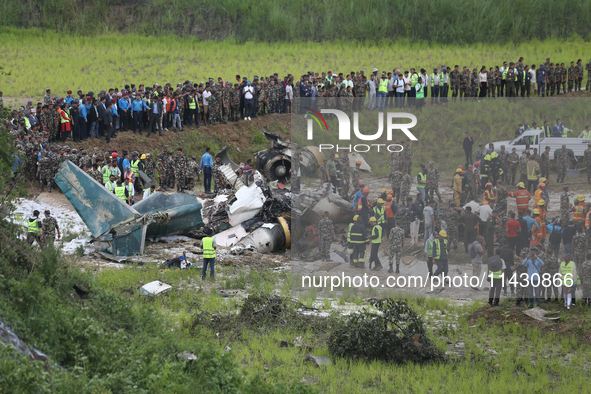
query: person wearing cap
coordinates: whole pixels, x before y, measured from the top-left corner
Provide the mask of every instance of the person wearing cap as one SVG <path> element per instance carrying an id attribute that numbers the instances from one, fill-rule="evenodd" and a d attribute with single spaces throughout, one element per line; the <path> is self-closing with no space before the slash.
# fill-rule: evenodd
<path id="1" fill-rule="evenodd" d="M 51 245 L 52 247 L 55 240 L 56 233 L 57 231 L 57 240 L 61 239 L 60 229 L 56 219 L 51 216 L 50 210 L 45 210 L 44 213 L 45 217 L 42 223 L 41 239 L 42 245 L 45 248 Z"/>
<path id="2" fill-rule="evenodd" d="M 569 154 L 566 149 L 566 145 L 562 145 L 561 149 L 556 154 L 556 160 L 558 172 L 557 183 L 563 183 L 565 178 L 567 169 L 569 165 Z M 557 124 L 558 122 L 560 120 L 557 120 Z"/>
<path id="3" fill-rule="evenodd" d="M 39 211 L 34 209 L 32 216 L 28 218 L 27 225 L 27 234 L 26 241 L 28 245 L 32 245 L 36 241 L 39 247 L 41 245 L 42 221 L 39 217 Z"/>
<path id="4" fill-rule="evenodd" d="M 351 241 L 351 230 L 352 228 L 359 219 L 359 215 L 354 215 L 353 220 L 349 225 L 348 228 L 346 241 L 347 239 L 347 252 L 349 256 L 349 262 L 352 267 L 354 265 L 353 260 L 353 251 L 354 245 Z"/>
<path id="5" fill-rule="evenodd" d="M 141 96 L 138 92 L 136 96 L 131 104 L 130 115 L 133 119 L 133 132 L 135 134 L 137 130 L 141 136 L 142 134 L 143 118 L 144 110 L 149 111 L 149 106 L 142 100 Z"/>
<path id="6" fill-rule="evenodd" d="M 583 226 L 585 218 L 585 213 L 586 209 L 585 198 L 583 194 L 579 194 L 577 198 L 577 205 L 575 205 L 572 209 L 573 215 L 572 217 L 574 222 L 576 226 L 583 228 Z"/>
<path id="7" fill-rule="evenodd" d="M 538 187 L 534 194 L 534 203 L 537 207 L 539 201 L 544 199 L 542 195 L 544 191 L 545 185 L 544 183 L 540 183 L 539 182 Z"/>
<path id="8" fill-rule="evenodd" d="M 526 210 L 528 209 L 529 203 L 531 196 L 530 192 L 525 189 L 525 185 L 522 181 L 517 184 L 518 190 L 516 191 L 508 192 L 508 196 L 511 197 L 516 198 L 516 203 L 518 212 L 522 212 L 525 214 Z"/>
<path id="9" fill-rule="evenodd" d="M 133 205 L 135 201 L 134 198 L 135 194 L 134 185 L 131 179 L 132 178 L 126 177 L 124 181 L 124 185 L 123 186 L 125 189 L 124 194 L 125 192 L 125 200 L 129 206 Z"/>
<path id="10" fill-rule="evenodd" d="M 448 276 L 448 256 L 449 250 L 448 246 L 447 233 L 444 229 L 439 232 L 439 237 L 435 238 L 433 248 L 434 249 L 433 254 L 434 260 L 437 268 L 433 276 L 437 276 L 443 273 L 443 277 Z"/>
<path id="11" fill-rule="evenodd" d="M 386 210 L 384 206 L 385 202 L 386 202 L 383 198 L 379 198 L 376 205 L 373 209 L 373 215 L 376 219 L 376 223 L 381 226 L 383 231 L 386 222 Z"/>
<path id="12" fill-rule="evenodd" d="M 367 224 L 369 219 L 369 214 L 371 210 L 371 207 L 367 198 L 370 192 L 369 188 L 364 187 L 362 190 L 362 194 L 359 198 L 357 202 L 357 214 L 359 214 L 363 223 L 363 224 Z"/>
<path id="13" fill-rule="evenodd" d="M 426 198 L 426 194 L 425 189 L 427 182 L 427 174 L 428 172 L 426 168 L 422 165 L 421 166 L 421 170 L 417 173 L 417 177 L 416 178 L 417 182 L 416 186 L 418 191 L 422 196 L 424 201 Z"/>
<path id="14" fill-rule="evenodd" d="M 361 183 L 359 183 L 358 186 L 358 190 L 354 196 L 352 202 L 352 206 L 355 211 L 357 210 L 357 204 L 359 200 L 363 194 L 363 190 L 365 187 L 365 185 Z"/>
<path id="15" fill-rule="evenodd" d="M 527 189 L 530 193 L 534 191 L 538 182 L 540 175 L 540 168 L 539 164 L 536 160 L 532 158 L 530 154 L 527 154 L 527 159 L 528 159 L 526 167 L 527 175 L 527 180 L 528 182 Z"/>
<path id="16" fill-rule="evenodd" d="M 371 227 L 369 238 L 371 244 L 370 257 L 368 267 L 372 271 L 372 263 L 374 263 L 374 267 L 373 270 L 378 270 L 382 269 L 382 265 L 380 261 L 378 256 L 379 250 L 382 240 L 382 225 L 377 224 L 377 220 L 374 216 L 369 219 L 369 223 Z"/>

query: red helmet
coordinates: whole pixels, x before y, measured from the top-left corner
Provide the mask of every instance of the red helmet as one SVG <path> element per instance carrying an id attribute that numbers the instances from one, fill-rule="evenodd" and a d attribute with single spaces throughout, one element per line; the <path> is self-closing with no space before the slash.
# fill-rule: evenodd
<path id="1" fill-rule="evenodd" d="M 480 166 L 480 162 L 478 161 L 477 160 L 474 164 L 475 168 L 476 167 Z"/>

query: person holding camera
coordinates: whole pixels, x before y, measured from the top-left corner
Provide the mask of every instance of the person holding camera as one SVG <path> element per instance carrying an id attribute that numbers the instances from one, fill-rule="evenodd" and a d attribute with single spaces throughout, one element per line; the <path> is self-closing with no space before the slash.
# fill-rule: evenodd
<path id="1" fill-rule="evenodd" d="M 538 257 L 538 251 L 536 248 L 532 248 L 527 254 L 523 264 L 527 269 L 528 288 L 529 298 L 529 307 L 532 308 L 534 307 L 534 301 L 539 308 L 540 294 L 540 289 L 542 277 L 541 268 L 545 263 Z"/>

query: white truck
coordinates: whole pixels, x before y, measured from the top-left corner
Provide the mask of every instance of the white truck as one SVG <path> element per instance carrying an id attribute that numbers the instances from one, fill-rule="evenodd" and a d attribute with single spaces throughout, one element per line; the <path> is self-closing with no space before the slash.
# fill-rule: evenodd
<path id="1" fill-rule="evenodd" d="M 546 137 L 543 129 L 532 129 L 524 132 L 518 137 L 512 140 L 492 142 L 496 153 L 500 151 L 501 145 L 504 145 L 507 152 L 511 153 L 514 147 L 519 155 L 529 146 L 531 153 L 536 147 L 539 155 L 545 151 L 546 146 L 550 147 L 551 158 L 555 159 L 558 152 L 562 147 L 562 145 L 566 145 L 566 148 L 573 163 L 575 158 L 578 162 L 582 162 L 584 151 L 588 148 L 588 144 L 591 143 L 591 138 L 568 138 Z M 484 148 L 489 149 L 489 143 Z"/>

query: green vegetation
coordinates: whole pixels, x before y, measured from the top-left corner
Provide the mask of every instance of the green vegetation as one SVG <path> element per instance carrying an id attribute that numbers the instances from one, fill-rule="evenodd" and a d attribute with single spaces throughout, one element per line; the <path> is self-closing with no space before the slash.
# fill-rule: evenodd
<path id="1" fill-rule="evenodd" d="M 453 44 L 484 42 L 520 42 L 534 38 L 562 38 L 577 34 L 588 39 L 591 31 L 591 4 L 585 0 L 572 0 L 568 2 L 559 2 L 552 0 L 538 0 L 531 2 L 517 2 L 509 0 L 445 0 L 434 2 L 427 0 L 367 0 L 362 3 L 351 0 L 277 0 L 251 1 L 229 0 L 150 0 L 86 2 L 79 0 L 8 0 L 3 2 L 3 11 L 0 17 L 0 26 L 25 27 L 37 27 L 65 34 L 92 35 L 117 32 L 157 35 L 195 36 L 202 40 L 231 38 L 242 41 L 332 41 L 336 39 L 361 41 L 390 40 L 426 41 Z"/>
<path id="2" fill-rule="evenodd" d="M 580 58 L 587 62 L 591 53 L 591 44 L 579 38 L 520 41 L 510 45 L 492 44 L 477 44 L 462 46 L 408 42 L 404 40 L 361 43 L 345 40 L 328 43 L 262 43 L 228 40 L 220 42 L 203 41 L 193 38 L 161 37 L 142 37 L 134 35 L 109 34 L 92 37 L 67 35 L 35 29 L 18 29 L 6 28 L 0 31 L 2 63 L 9 75 L 0 75 L 0 86 L 5 95 L 13 99 L 25 96 L 40 100 L 49 86 L 55 95 L 64 97 L 67 90 L 97 91 L 114 87 L 123 88 L 125 84 L 136 83 L 154 84 L 170 82 L 174 85 L 187 79 L 197 82 L 220 77 L 233 83 L 236 74 L 249 77 L 289 73 L 298 76 L 310 70 L 319 72 L 329 70 L 346 73 L 363 69 L 369 72 L 374 66 L 383 69 L 422 67 L 428 70 L 443 64 L 475 67 L 501 65 L 503 61 L 516 61 L 522 55 L 527 63 L 541 63 L 549 56 L 551 60 L 569 63 Z"/>

